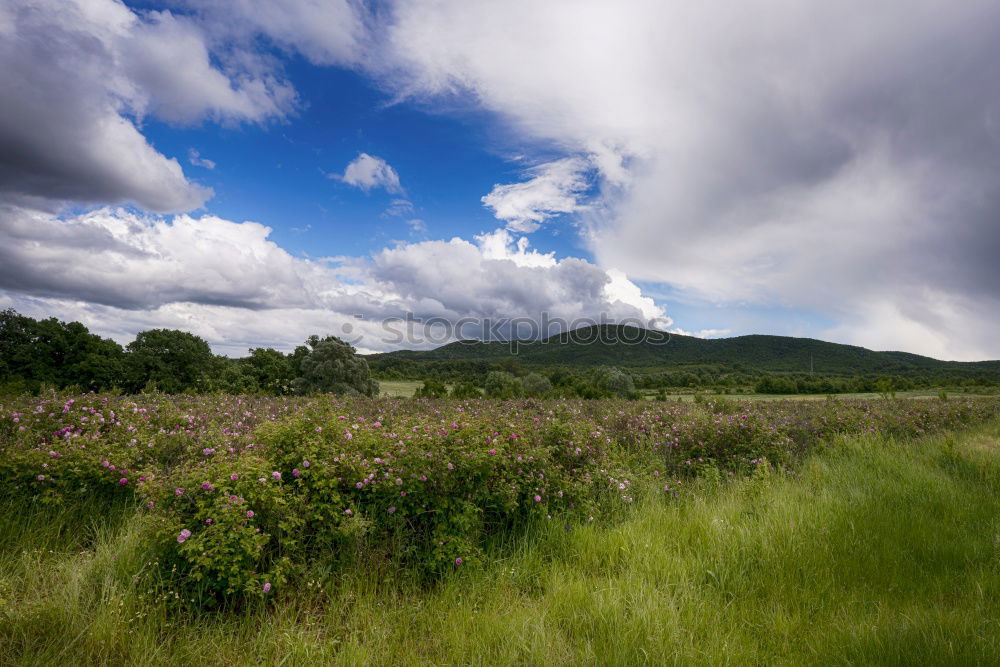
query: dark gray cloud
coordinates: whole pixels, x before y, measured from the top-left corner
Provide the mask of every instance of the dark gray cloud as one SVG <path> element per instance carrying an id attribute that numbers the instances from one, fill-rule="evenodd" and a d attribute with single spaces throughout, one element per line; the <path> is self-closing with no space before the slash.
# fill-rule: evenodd
<path id="1" fill-rule="evenodd" d="M 155 115 L 169 122 L 193 122 L 204 118 L 258 121 L 284 115 L 295 102 L 291 87 L 266 73 L 233 72 L 235 79 L 212 64 L 207 38 L 200 27 L 186 18 L 155 12 L 140 16 L 114 0 L 39 0 L 29 3 L 0 3 L 0 188 L 0 200 L 57 207 L 62 201 L 97 204 L 131 202 L 153 211 L 183 211 L 199 207 L 213 192 L 188 180 L 176 159 L 162 155 L 148 143 L 136 125 L 145 115 Z"/>

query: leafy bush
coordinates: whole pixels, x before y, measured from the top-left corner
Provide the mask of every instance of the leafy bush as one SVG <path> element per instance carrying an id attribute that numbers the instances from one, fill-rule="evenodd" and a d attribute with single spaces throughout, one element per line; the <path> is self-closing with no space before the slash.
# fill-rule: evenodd
<path id="1" fill-rule="evenodd" d="M 549 379 L 544 376 L 537 373 L 530 373 L 522 379 L 522 383 L 525 395 L 531 397 L 544 397 L 551 393 L 553 388 Z"/>
<path id="2" fill-rule="evenodd" d="M 635 387 L 632 377 L 625 371 L 616 367 L 605 367 L 598 369 L 595 373 L 595 385 L 609 395 L 623 398 L 628 397 L 635 393 Z"/>
<path id="3" fill-rule="evenodd" d="M 414 392 L 414 397 L 419 398 L 442 398 L 448 396 L 448 390 L 446 385 L 441 381 L 433 379 L 428 379 L 423 382 L 422 388 L 420 387 Z"/>
<path id="4" fill-rule="evenodd" d="M 162 538 L 165 549 L 177 541 L 174 564 L 192 584 L 221 593 L 260 593 L 269 581 L 274 587 L 310 563 L 337 560 L 363 542 L 367 549 L 388 549 L 393 536 L 403 535 L 409 548 L 400 556 L 420 571 L 432 574 L 475 562 L 485 535 L 533 516 L 540 518 L 591 511 L 605 456 L 597 445 L 575 449 L 570 443 L 587 437 L 555 422 L 527 438 L 519 432 L 500 432 L 481 420 L 461 419 L 442 428 L 376 421 L 344 415 L 337 409 L 316 407 L 256 430 L 253 450 L 239 456 L 210 457 L 180 473 L 147 484 L 154 508 L 166 518 Z"/>
<path id="5" fill-rule="evenodd" d="M 523 386 L 520 379 L 510 373 L 503 371 L 492 371 L 486 375 L 485 384 L 485 392 L 487 396 L 495 398 L 513 398 L 522 396 L 524 392 Z"/>
<path id="6" fill-rule="evenodd" d="M 450 394 L 451 398 L 464 399 L 482 398 L 483 394 L 476 386 L 469 382 L 459 382 L 454 385 Z"/>

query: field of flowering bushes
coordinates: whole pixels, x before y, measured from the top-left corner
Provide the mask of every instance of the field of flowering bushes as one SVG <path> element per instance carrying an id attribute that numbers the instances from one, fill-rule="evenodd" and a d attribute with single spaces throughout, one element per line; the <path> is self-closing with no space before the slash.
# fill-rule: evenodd
<path id="1" fill-rule="evenodd" d="M 642 493 L 679 494 L 691 477 L 708 475 L 721 480 L 753 473 L 760 466 L 792 469 L 804 453 L 840 434 L 902 437 L 978 424 L 1000 414 L 1000 401 L 986 399 L 777 402 L 710 401 L 701 404 L 595 401 L 473 401 L 384 399 L 200 397 L 160 395 L 125 396 L 88 394 L 8 399 L 0 407 L 0 473 L 4 495 L 14 502 L 59 505 L 95 498 L 130 504 L 153 519 L 159 574 L 208 607 L 223 599 L 277 595 L 312 567 L 334 571 L 362 550 L 380 552 L 424 578 L 476 565 L 490 536 L 533 521 L 591 522 Z"/>

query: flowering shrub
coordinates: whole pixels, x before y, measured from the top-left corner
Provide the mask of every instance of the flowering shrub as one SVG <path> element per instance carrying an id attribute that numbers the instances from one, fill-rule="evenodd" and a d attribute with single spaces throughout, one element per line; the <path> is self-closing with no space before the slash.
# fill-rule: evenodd
<path id="1" fill-rule="evenodd" d="M 183 585 L 212 597 L 274 594 L 313 564 L 334 568 L 361 548 L 393 556 L 429 576 L 476 564 L 487 536 L 528 521 L 561 518 L 593 519 L 608 502 L 630 503 L 639 492 L 680 493 L 684 477 L 709 475 L 718 481 L 794 463 L 803 452 L 841 433 L 910 436 L 977 423 L 997 415 L 1000 403 L 989 400 L 910 401 L 714 402 L 683 404 L 601 401 L 417 401 L 376 399 L 195 397 L 148 395 L 137 397 L 89 395 L 18 399 L 0 406 L 0 473 L 5 494 L 31 502 L 58 503 L 93 495 L 133 502 L 156 519 L 160 565 Z"/>
<path id="2" fill-rule="evenodd" d="M 145 484 L 154 509 L 168 518 L 161 538 L 166 543 L 190 529 L 177 552 L 177 565 L 196 582 L 206 582 L 221 592 L 258 591 L 265 579 L 278 585 L 296 566 L 322 559 L 336 560 L 341 552 L 362 542 L 375 548 L 402 534 L 411 563 L 431 573 L 449 570 L 456 562 L 473 563 L 479 556 L 479 545 L 487 534 L 527 518 L 593 514 L 606 458 L 599 446 L 575 447 L 573 427 L 554 421 L 534 429 L 529 438 L 515 430 L 500 431 L 462 411 L 441 425 L 408 415 L 384 415 L 380 418 L 350 417 L 335 406 L 321 405 L 256 430 L 252 452 L 200 460 L 165 480 L 151 479 Z"/>

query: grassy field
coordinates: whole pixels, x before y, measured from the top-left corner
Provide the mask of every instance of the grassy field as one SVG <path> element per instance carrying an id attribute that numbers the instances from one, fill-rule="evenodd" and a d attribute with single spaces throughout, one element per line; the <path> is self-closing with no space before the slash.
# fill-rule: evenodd
<path id="1" fill-rule="evenodd" d="M 414 396 L 415 391 L 423 385 L 423 381 L 403 380 L 379 380 L 380 396 L 393 397 L 409 398 Z M 451 390 L 451 384 L 445 385 Z"/>
<path id="2" fill-rule="evenodd" d="M 763 401 L 786 400 L 824 400 L 828 399 L 828 394 L 770 394 L 748 393 L 718 394 L 705 392 L 700 394 L 703 399 L 718 397 L 734 400 L 758 400 Z M 940 397 L 941 389 L 925 389 L 923 390 L 901 391 L 896 392 L 896 398 L 905 398 L 936 399 Z M 881 398 L 881 394 L 874 392 L 833 394 L 834 399 L 847 400 L 875 400 Z M 996 394 L 945 390 L 947 395 L 954 398 L 992 396 Z M 689 402 L 695 400 L 695 393 L 667 393 L 668 400 Z M 654 400 L 656 396 L 655 390 L 642 390 L 642 397 L 646 400 Z"/>
<path id="3" fill-rule="evenodd" d="M 422 386 L 423 381 L 403 380 L 379 380 L 380 395 L 390 397 L 401 397 L 406 398 L 413 397 L 415 391 Z M 828 398 L 826 394 L 813 395 L 791 394 L 783 395 L 761 394 L 727 394 L 722 396 L 729 399 L 738 400 L 824 400 Z M 938 398 L 940 389 L 926 390 L 903 391 L 897 392 L 897 398 Z M 840 399 L 851 399 L 870 400 L 881 398 L 879 393 L 853 393 L 834 395 Z M 668 400 L 693 401 L 695 394 L 691 393 L 668 394 Z M 975 393 L 964 393 L 948 391 L 949 395 L 956 397 L 986 395 Z M 643 399 L 650 400 L 655 398 L 656 394 L 655 390 L 643 390 Z M 707 398 L 716 394 L 702 394 Z M 448 384 L 449 390 L 452 385 Z"/>
<path id="4" fill-rule="evenodd" d="M 733 482 L 697 482 L 678 498 L 648 493 L 599 523 L 565 526 L 546 522 L 494 543 L 485 566 L 456 572 L 433 587 L 411 585 L 387 575 L 378 563 L 368 563 L 320 584 L 311 582 L 273 604 L 211 613 L 177 609 L 170 595 L 151 596 L 135 575 L 148 567 L 144 536 L 149 527 L 129 509 L 86 505 L 62 511 L 0 507 L 0 664 L 402 664 L 871 664 L 993 664 L 1000 650 L 1000 423 L 966 431 L 908 442 L 847 438 L 811 455 L 794 475 L 766 474 Z"/>

